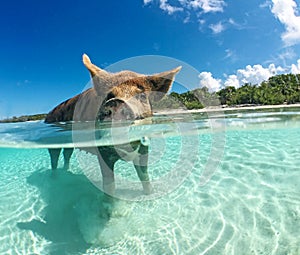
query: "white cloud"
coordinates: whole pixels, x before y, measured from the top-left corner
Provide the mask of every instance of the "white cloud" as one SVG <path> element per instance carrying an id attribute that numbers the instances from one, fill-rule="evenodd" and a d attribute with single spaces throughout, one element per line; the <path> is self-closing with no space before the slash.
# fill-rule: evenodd
<path id="1" fill-rule="evenodd" d="M 260 9 L 261 8 L 271 7 L 269 6 L 271 5 L 269 1 L 267 0 L 267 1 L 259 5 Z"/>
<path id="2" fill-rule="evenodd" d="M 237 76 L 238 75 L 229 75 L 227 79 L 224 83 L 224 85 L 225 87 L 232 86 L 236 88 L 240 87 L 240 82 Z"/>
<path id="3" fill-rule="evenodd" d="M 232 50 L 228 49 L 225 50 L 226 56 L 223 58 L 228 59 L 226 58 L 231 58 L 233 55 L 234 54 Z"/>
<path id="4" fill-rule="evenodd" d="M 183 11 L 183 8 L 182 7 L 178 7 L 172 6 L 168 3 L 168 0 L 160 0 L 160 8 L 165 11 L 170 15 L 174 13 L 174 12 Z"/>
<path id="5" fill-rule="evenodd" d="M 205 13 L 214 12 L 223 12 L 223 8 L 225 5 L 225 1 L 223 0 L 191 0 L 193 1 L 185 0 L 181 0 L 180 2 L 184 5 L 188 7 L 188 8 L 192 8 L 196 10 L 201 10 Z"/>
<path id="6" fill-rule="evenodd" d="M 159 8 L 167 12 L 171 15 L 175 12 L 181 11 L 185 11 L 187 12 L 193 10 L 197 12 L 208 13 L 223 12 L 225 4 L 225 0 L 179 0 L 175 1 L 175 0 L 172 2 L 177 2 L 177 6 L 172 5 L 167 1 L 169 0 L 159 0 Z M 146 5 L 155 2 L 152 0 L 143 0 L 144 4 Z"/>
<path id="7" fill-rule="evenodd" d="M 228 23 L 234 26 L 238 26 L 238 25 L 233 18 L 229 18 Z"/>
<path id="8" fill-rule="evenodd" d="M 282 73 L 286 70 L 279 66 L 276 67 L 274 64 L 270 64 L 269 66 L 265 68 L 260 65 L 248 65 L 243 69 L 238 69 L 235 74 L 232 74 L 226 77 L 225 81 L 218 79 L 214 78 L 210 72 L 201 72 L 199 76 L 200 80 L 200 87 L 206 86 L 212 91 L 217 91 L 223 87 L 230 86 L 237 88 L 247 83 L 255 84 L 259 84 L 264 81 L 275 75 Z M 295 71 L 300 71 L 300 58 L 298 61 L 298 68 L 295 64 L 293 67 Z"/>
<path id="9" fill-rule="evenodd" d="M 152 2 L 154 0 L 143 0 L 144 4 L 146 5 Z"/>
<path id="10" fill-rule="evenodd" d="M 198 21 L 200 25 L 203 25 L 207 22 L 203 19 L 199 19 Z"/>
<path id="11" fill-rule="evenodd" d="M 235 21 L 233 18 L 229 18 L 227 22 L 228 25 L 236 29 L 240 30 L 247 29 L 247 26 L 245 22 L 245 24 L 241 24 Z"/>
<path id="12" fill-rule="evenodd" d="M 298 59 L 297 64 L 296 66 L 296 64 L 292 64 L 291 69 L 291 73 L 294 74 L 300 74 L 300 59 Z"/>
<path id="13" fill-rule="evenodd" d="M 222 81 L 219 79 L 217 79 L 213 78 L 211 73 L 209 72 L 202 72 L 199 74 L 200 82 L 200 87 L 206 87 L 211 91 L 216 91 L 220 89 L 222 84 Z"/>
<path id="14" fill-rule="evenodd" d="M 238 79 L 240 83 L 240 85 L 242 85 L 246 83 L 256 84 L 260 84 L 262 81 L 266 80 L 272 76 L 276 75 L 280 72 L 284 71 L 284 69 L 279 66 L 280 67 L 275 67 L 275 65 L 274 64 L 270 64 L 267 68 L 262 67 L 264 66 L 258 65 L 252 65 L 254 66 L 249 65 L 244 69 L 239 69 L 236 74 Z"/>
<path id="15" fill-rule="evenodd" d="M 296 55 L 297 56 L 294 50 L 292 49 L 294 48 L 286 48 L 284 51 L 278 54 L 278 57 L 281 61 L 285 63 L 287 61 L 285 60 L 290 60 L 295 59 Z"/>
<path id="16" fill-rule="evenodd" d="M 238 69 L 235 74 L 225 75 L 225 79 L 224 81 L 220 79 L 214 78 L 211 72 L 201 72 L 199 75 L 200 82 L 199 83 L 200 87 L 207 87 L 211 91 L 217 91 L 224 87 L 231 86 L 238 88 L 242 86 L 246 83 L 256 84 L 260 84 L 264 81 L 268 80 L 270 77 L 281 74 L 285 73 L 300 74 L 300 59 L 298 59 L 296 64 L 292 64 L 290 67 L 285 69 L 272 63 L 268 67 L 264 67 L 258 64 L 252 66 L 248 65 L 243 69 Z"/>
<path id="17" fill-rule="evenodd" d="M 183 22 L 185 24 L 190 22 L 191 18 L 191 14 L 188 12 L 187 11 L 187 15 Z"/>
<path id="18" fill-rule="evenodd" d="M 225 30 L 225 26 L 221 23 L 223 22 L 219 22 L 215 24 L 211 24 L 209 27 L 212 31 L 215 35 L 216 34 L 220 33 Z"/>
<path id="19" fill-rule="evenodd" d="M 281 36 L 282 39 L 286 46 L 291 46 L 300 43 L 300 16 L 297 16 L 297 3 L 293 0 L 272 0 L 273 4 L 273 6 L 271 10 L 275 17 L 284 25 L 286 30 Z"/>
<path id="20" fill-rule="evenodd" d="M 209 27 L 212 31 L 214 34 L 218 34 L 224 31 L 229 28 L 234 28 L 240 30 L 244 29 L 245 27 L 246 26 L 237 23 L 234 19 L 230 18 L 228 20 L 224 20 L 217 22 L 219 23 L 209 25 Z"/>
<path id="21" fill-rule="evenodd" d="M 226 59 L 231 61 L 232 62 L 236 62 L 238 59 L 238 57 L 235 51 L 230 49 L 226 49 L 225 52 L 225 57 L 222 59 Z"/>
<path id="22" fill-rule="evenodd" d="M 183 23 L 187 23 L 191 22 L 195 18 L 199 22 L 200 27 L 206 23 L 206 20 L 202 18 L 204 14 L 211 13 L 223 12 L 226 5 L 226 0 L 154 0 L 142 0 L 145 6 L 150 4 L 154 5 L 158 5 L 160 9 L 166 12 L 170 15 L 178 12 L 182 13 L 183 19 Z M 224 25 L 227 22 L 218 22 L 220 23 L 210 25 L 210 28 L 216 35 L 226 29 Z M 227 23 L 233 26 L 237 25 L 232 18 Z M 199 27 L 200 31 L 203 28 Z"/>

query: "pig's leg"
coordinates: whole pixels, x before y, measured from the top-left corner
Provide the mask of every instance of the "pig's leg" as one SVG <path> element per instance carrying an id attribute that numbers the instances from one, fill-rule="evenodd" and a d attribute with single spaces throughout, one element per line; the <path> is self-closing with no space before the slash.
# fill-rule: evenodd
<path id="1" fill-rule="evenodd" d="M 65 170 L 69 169 L 70 159 L 74 150 L 74 148 L 64 148 L 63 152 L 64 160 L 64 169 L 67 169 Z"/>
<path id="2" fill-rule="evenodd" d="M 56 148 L 54 149 L 48 149 L 50 156 L 51 162 L 51 166 L 52 170 L 53 170 L 57 169 L 58 161 L 61 150 L 61 148 L 56 149 Z"/>
<path id="3" fill-rule="evenodd" d="M 149 177 L 148 172 L 148 146 L 141 145 L 140 149 L 139 150 L 139 156 L 138 156 L 133 160 L 134 166 L 138 175 L 139 178 L 142 183 L 143 189 L 145 194 L 149 195 L 152 191 L 152 187 L 151 186 Z"/>
<path id="4" fill-rule="evenodd" d="M 114 171 L 114 165 L 116 161 L 117 160 L 112 160 L 108 159 L 108 160 L 100 154 L 99 156 L 98 154 L 98 159 L 100 166 L 102 175 L 103 183 L 103 191 L 108 195 L 113 196 L 114 194 L 115 188 Z"/>

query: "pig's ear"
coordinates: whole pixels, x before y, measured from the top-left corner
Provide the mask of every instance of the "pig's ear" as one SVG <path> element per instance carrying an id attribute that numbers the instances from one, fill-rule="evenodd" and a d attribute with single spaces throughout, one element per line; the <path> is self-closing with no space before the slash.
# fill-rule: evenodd
<path id="1" fill-rule="evenodd" d="M 103 94 L 110 89 L 114 85 L 112 77 L 112 74 L 111 74 L 104 70 L 100 68 L 93 64 L 89 58 L 86 54 L 83 54 L 83 62 L 91 74 L 93 85 L 98 95 L 102 95 Z"/>
<path id="2" fill-rule="evenodd" d="M 151 86 L 152 96 L 151 96 L 154 101 L 158 101 L 161 100 L 170 89 L 175 78 L 175 75 L 180 71 L 182 67 L 180 66 L 176 68 L 169 71 L 168 71 L 153 75 L 147 77 L 148 81 L 149 81 Z"/>
<path id="3" fill-rule="evenodd" d="M 105 71 L 92 63 L 89 57 L 85 54 L 83 54 L 82 59 L 82 60 L 84 64 L 91 74 L 92 78 L 93 77 L 98 74 L 101 73 L 106 73 L 106 71 Z"/>

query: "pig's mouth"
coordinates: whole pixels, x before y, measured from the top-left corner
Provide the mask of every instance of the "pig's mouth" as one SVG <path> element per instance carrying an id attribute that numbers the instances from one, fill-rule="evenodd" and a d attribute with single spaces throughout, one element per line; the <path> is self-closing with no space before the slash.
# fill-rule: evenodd
<path id="1" fill-rule="evenodd" d="M 124 101 L 120 99 L 113 98 L 105 102 L 101 107 L 98 114 L 98 120 L 101 122 L 107 122 L 105 121 L 112 122 L 128 122 L 143 119 L 143 117 L 136 115 L 130 106 Z"/>

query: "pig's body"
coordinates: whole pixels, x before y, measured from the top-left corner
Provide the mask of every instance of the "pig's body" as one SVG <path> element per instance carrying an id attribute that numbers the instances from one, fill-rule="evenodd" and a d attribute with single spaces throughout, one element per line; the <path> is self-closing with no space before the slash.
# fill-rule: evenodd
<path id="1" fill-rule="evenodd" d="M 177 68 L 170 71 L 148 76 L 128 71 L 113 74 L 105 71 L 94 65 L 86 55 L 83 55 L 83 62 L 91 74 L 93 82 L 93 87 L 74 97 L 65 101 L 54 108 L 46 117 L 45 122 L 50 123 L 72 121 L 78 122 L 83 121 L 119 121 L 125 120 L 133 121 L 142 119 L 152 116 L 152 112 L 150 100 L 160 100 L 169 90 L 176 74 L 181 68 Z M 97 155 L 101 170 L 103 179 L 103 189 L 106 194 L 113 195 L 115 187 L 114 180 L 114 164 L 120 159 L 127 161 L 132 161 L 143 186 L 144 192 L 148 194 L 152 191 L 147 170 L 148 156 L 148 146 L 138 141 L 126 144 L 111 146 L 104 146 L 93 148 L 79 148 Z M 58 160 L 62 147 L 55 149 L 49 149 L 52 169 L 57 169 Z M 64 167 L 68 170 L 70 158 L 73 152 L 73 148 L 63 148 L 64 162 Z"/>
<path id="2" fill-rule="evenodd" d="M 49 123 L 62 122 L 71 121 L 73 120 L 74 112 L 77 101 L 78 102 L 79 98 L 83 96 L 92 98 L 90 99 L 95 101 L 96 95 L 95 91 L 92 88 L 87 90 L 81 94 L 75 96 L 63 102 L 57 106 L 50 112 L 47 115 L 44 122 Z M 90 112 L 87 111 L 85 116 L 87 121 L 89 120 L 93 120 Z"/>

